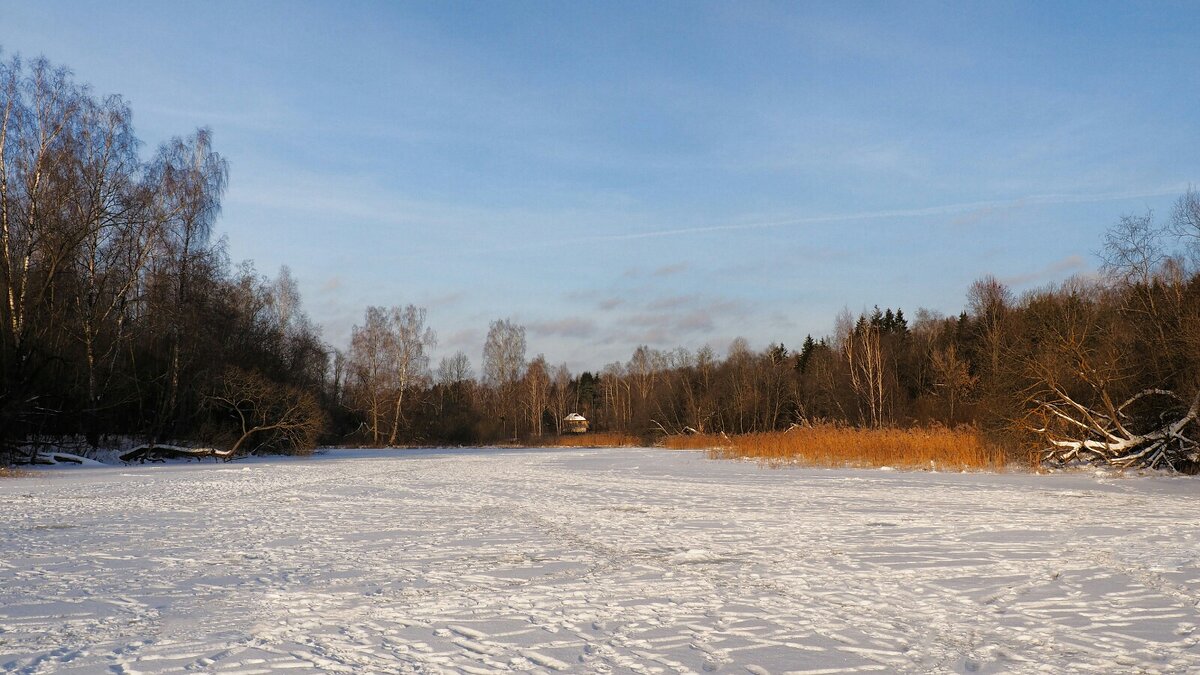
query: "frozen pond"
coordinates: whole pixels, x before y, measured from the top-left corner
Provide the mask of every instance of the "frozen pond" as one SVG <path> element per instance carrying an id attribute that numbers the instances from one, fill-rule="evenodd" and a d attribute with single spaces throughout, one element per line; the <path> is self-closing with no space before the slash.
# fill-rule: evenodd
<path id="1" fill-rule="evenodd" d="M 52 470 L 0 484 L 0 670 L 22 672 L 267 672 L 294 668 L 331 672 L 472 672 L 562 670 L 593 672 L 935 672 L 1200 671 L 1200 479 L 958 474 L 760 468 L 751 463 L 711 461 L 698 454 L 645 449 L 574 450 L 333 452 L 321 457 L 236 463 Z"/>

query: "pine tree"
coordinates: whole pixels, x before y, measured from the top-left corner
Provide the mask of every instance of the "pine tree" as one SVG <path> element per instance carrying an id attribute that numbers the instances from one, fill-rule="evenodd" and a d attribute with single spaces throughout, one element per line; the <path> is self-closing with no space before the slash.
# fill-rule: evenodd
<path id="1" fill-rule="evenodd" d="M 817 347 L 817 343 L 813 339 L 810 333 L 805 339 L 800 352 L 796 358 L 796 368 L 800 373 L 804 373 L 811 358 Z"/>
<path id="2" fill-rule="evenodd" d="M 881 330 L 883 329 L 883 315 L 878 305 L 875 305 L 870 318 L 870 325 Z"/>

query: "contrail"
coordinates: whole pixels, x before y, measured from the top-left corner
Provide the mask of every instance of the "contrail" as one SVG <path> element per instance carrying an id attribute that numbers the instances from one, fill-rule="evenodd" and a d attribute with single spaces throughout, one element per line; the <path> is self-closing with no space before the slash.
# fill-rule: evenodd
<path id="1" fill-rule="evenodd" d="M 765 229 L 791 226 L 892 218 L 946 215 L 988 209 L 1034 205 L 1089 203 L 1180 194 L 1185 190 L 1185 185 L 1150 190 L 1084 194 L 1052 194 L 1036 195 L 1013 199 L 962 203 L 907 209 L 897 209 L 805 217 L 750 223 L 732 223 L 618 234 L 584 236 L 571 240 L 597 242 L 632 240 L 727 231 Z"/>

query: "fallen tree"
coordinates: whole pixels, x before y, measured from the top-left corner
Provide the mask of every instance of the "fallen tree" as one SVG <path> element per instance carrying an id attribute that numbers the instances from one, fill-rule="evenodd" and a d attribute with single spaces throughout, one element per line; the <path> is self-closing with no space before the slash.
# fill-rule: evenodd
<path id="1" fill-rule="evenodd" d="M 47 465 L 70 464 L 82 465 L 89 460 L 81 456 L 69 453 L 49 451 L 38 451 L 31 456 L 28 463 L 32 465 Z"/>
<path id="2" fill-rule="evenodd" d="M 43 439 L 29 439 L 10 454 L 14 459 L 11 464 L 37 465 L 49 466 L 53 465 L 68 464 L 80 465 L 90 463 L 95 463 L 95 460 L 86 456 L 86 452 L 70 451 L 70 445 L 61 443 L 49 442 Z"/>
<path id="3" fill-rule="evenodd" d="M 194 448 L 172 445 L 150 444 L 143 444 L 118 456 L 120 460 L 127 463 L 136 462 L 143 463 L 148 462 L 161 462 L 169 459 L 202 460 L 208 458 L 227 461 L 234 455 L 229 451 L 223 451 L 212 448 Z"/>
<path id="4" fill-rule="evenodd" d="M 1044 461 L 1062 465 L 1078 461 L 1107 464 L 1123 468 L 1169 468 L 1177 470 L 1188 469 L 1200 462 L 1200 437 L 1197 422 L 1200 415 L 1200 390 L 1188 402 L 1170 390 L 1153 388 L 1141 391 L 1116 406 L 1106 392 L 1101 398 L 1104 406 L 1099 409 L 1081 404 L 1058 387 L 1051 387 L 1057 395 L 1056 399 L 1040 401 L 1038 408 L 1047 423 L 1033 430 L 1044 436 L 1050 443 L 1043 456 Z M 1130 409 L 1137 404 L 1150 402 L 1154 398 L 1163 399 L 1152 409 L 1160 411 L 1153 422 L 1147 423 L 1147 417 L 1131 415 Z"/>

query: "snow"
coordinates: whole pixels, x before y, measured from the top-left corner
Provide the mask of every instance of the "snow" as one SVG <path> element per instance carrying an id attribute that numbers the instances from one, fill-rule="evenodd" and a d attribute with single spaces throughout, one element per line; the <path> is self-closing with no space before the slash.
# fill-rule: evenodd
<path id="1" fill-rule="evenodd" d="M 1200 669 L 1200 522 L 1196 479 L 1099 475 L 964 474 L 761 468 L 751 463 L 708 460 L 699 453 L 643 449 L 332 451 L 319 457 L 260 459 L 234 464 L 179 464 L 36 471 L 34 476 L 0 481 L 0 671 L 31 672 L 474 672 L 517 671 L 550 672 L 1194 672 Z"/>
<path id="2" fill-rule="evenodd" d="M 81 455 L 58 451 L 40 451 L 37 456 L 37 464 L 41 466 L 58 467 L 62 467 L 74 465 L 80 465 L 103 466 L 102 462 Z"/>

